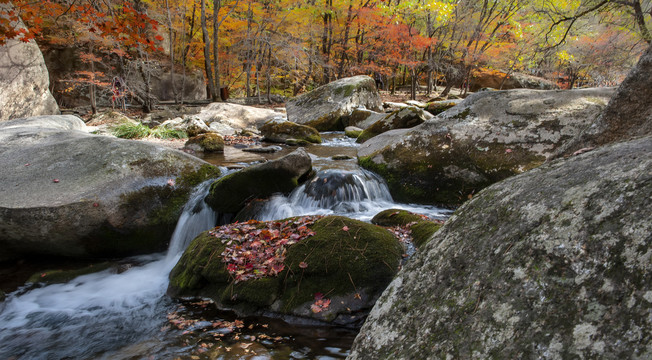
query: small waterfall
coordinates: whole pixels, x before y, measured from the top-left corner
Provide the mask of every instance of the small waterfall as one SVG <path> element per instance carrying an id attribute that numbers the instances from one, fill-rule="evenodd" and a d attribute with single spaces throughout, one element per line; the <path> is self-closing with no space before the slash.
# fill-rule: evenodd
<path id="1" fill-rule="evenodd" d="M 216 214 L 203 202 L 211 182 L 207 181 L 197 188 L 184 208 L 172 238 L 167 256 L 160 254 L 134 258 L 136 263 L 146 263 L 142 266 L 136 266 L 120 273 L 109 270 L 78 277 L 65 284 L 55 284 L 26 291 L 11 293 L 0 311 L 0 359 L 11 358 L 38 359 L 87 358 L 95 354 L 116 349 L 143 339 L 155 337 L 166 322 L 165 315 L 173 304 L 165 295 L 168 284 L 168 275 L 180 256 L 183 250 L 196 235 L 215 226 Z"/>
<path id="2" fill-rule="evenodd" d="M 260 220 L 273 220 L 288 217 L 309 214 L 333 214 L 344 215 L 361 219 L 369 219 L 374 215 L 393 202 L 387 186 L 383 179 L 375 174 L 365 170 L 350 171 L 332 170 L 322 170 L 311 181 L 298 187 L 288 196 L 277 195 L 273 197 L 269 201 L 255 217 Z"/>
<path id="3" fill-rule="evenodd" d="M 202 232 L 215 227 L 217 214 L 208 205 L 204 200 L 208 193 L 210 185 L 216 180 L 212 179 L 201 184 L 190 197 L 189 201 L 185 205 L 174 232 L 171 238 L 166 259 L 175 263 L 177 259 L 193 239 Z"/>

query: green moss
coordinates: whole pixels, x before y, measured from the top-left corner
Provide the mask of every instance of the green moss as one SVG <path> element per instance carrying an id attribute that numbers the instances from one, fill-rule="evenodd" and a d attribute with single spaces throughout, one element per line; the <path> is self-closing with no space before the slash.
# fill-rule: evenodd
<path id="1" fill-rule="evenodd" d="M 321 143 L 322 141 L 318 131 L 314 128 L 310 126 L 298 124 L 290 121 L 284 121 L 280 122 L 276 121 L 269 121 L 262 126 L 260 130 L 267 140 L 280 142 L 282 139 L 287 140 L 288 138 L 302 140 L 312 143 Z"/>
<path id="2" fill-rule="evenodd" d="M 345 136 L 352 138 L 357 138 L 362 134 L 363 130 L 361 129 L 352 129 L 348 127 L 345 130 Z"/>
<path id="3" fill-rule="evenodd" d="M 457 105 L 455 102 L 437 102 L 435 103 L 428 103 L 426 107 L 426 110 L 432 114 L 435 115 L 439 114 Z"/>
<path id="4" fill-rule="evenodd" d="M 285 260 L 285 269 L 276 277 L 264 277 L 235 283 L 227 271 L 221 255 L 226 245 L 206 231 L 194 239 L 170 274 L 168 293 L 172 296 L 199 296 L 208 297 L 244 312 L 252 312 L 261 308 L 269 310 L 270 306 L 277 301 L 281 301 L 281 312 L 289 313 L 308 302 L 314 301 L 315 293 L 323 293 L 327 298 L 339 295 L 368 294 L 372 297 L 379 295 L 389 283 L 398 270 L 402 252 L 401 246 L 391 233 L 380 227 L 359 221 L 337 216 L 329 216 L 318 220 L 310 227 L 316 234 L 289 247 Z M 299 267 L 303 261 L 308 267 Z"/>
<path id="5" fill-rule="evenodd" d="M 442 225 L 429 221 L 421 221 L 411 226 L 411 233 L 413 240 L 414 244 L 419 248 L 423 247 L 427 242 L 431 239 L 432 235 L 440 229 Z"/>
<path id="6" fill-rule="evenodd" d="M 468 107 L 456 115 L 451 118 L 455 119 L 459 119 L 462 120 L 467 118 L 471 113 L 470 107 L 469 109 Z"/>
<path id="7" fill-rule="evenodd" d="M 179 186 L 193 188 L 197 186 L 208 179 L 217 178 L 222 174 L 219 168 L 213 165 L 207 164 L 203 164 L 200 168 L 195 171 L 184 171 L 181 175 L 176 178 L 176 184 Z"/>
<path id="8" fill-rule="evenodd" d="M 224 142 L 223 138 L 219 135 L 215 133 L 205 133 L 196 136 L 190 139 L 186 142 L 186 146 L 194 144 L 198 145 L 202 151 L 207 152 L 224 152 Z"/>
<path id="9" fill-rule="evenodd" d="M 301 139 L 287 139 L 285 142 L 286 145 L 293 146 L 307 146 L 311 144 L 309 141 Z"/>
<path id="10" fill-rule="evenodd" d="M 395 146 L 382 151 L 383 163 L 377 164 L 372 160 L 372 156 L 359 158 L 359 164 L 363 167 L 379 174 L 386 180 L 393 197 L 398 201 L 433 204 L 448 207 L 454 207 L 469 199 L 482 189 L 494 183 L 542 164 L 545 158 L 520 147 L 509 147 L 504 144 L 494 143 L 478 143 L 468 140 L 449 139 L 443 134 L 428 137 L 429 144 L 420 143 L 416 144 L 408 143 Z"/>
<path id="11" fill-rule="evenodd" d="M 359 221 L 337 216 L 329 216 L 319 220 L 311 227 L 315 235 L 289 248 L 285 263 L 287 267 L 285 276 L 281 275 L 285 280 L 281 298 L 284 310 L 288 311 L 314 299 L 315 293 L 321 293 L 328 297 L 359 292 L 365 290 L 371 294 L 378 294 L 386 287 L 397 272 L 402 252 L 401 246 L 391 233 L 385 229 Z M 303 261 L 308 265 L 304 270 L 298 266 Z M 348 231 L 343 230 L 346 225 Z"/>
<path id="12" fill-rule="evenodd" d="M 183 208 L 191 193 L 197 185 L 208 179 L 219 176 L 220 172 L 219 168 L 206 164 L 194 170 L 190 167 L 185 168 L 175 180 L 176 186 L 163 185 L 157 186 L 151 185 L 121 196 L 121 214 L 129 219 L 144 219 L 131 228 L 114 228 L 109 222 L 88 236 L 85 246 L 86 251 L 93 256 L 109 257 L 118 256 L 125 256 L 165 250 Z M 89 201 L 89 209 L 93 206 Z M 154 169 L 150 171 L 158 172 L 159 170 Z"/>
<path id="13" fill-rule="evenodd" d="M 268 197 L 275 193 L 286 193 L 298 186 L 298 179 L 286 170 L 282 169 L 255 167 L 251 167 L 241 171 L 233 173 L 221 178 L 211 186 L 210 195 L 207 199 L 212 208 L 221 213 L 238 213 L 245 205 L 249 200 Z"/>
<path id="14" fill-rule="evenodd" d="M 339 114 L 335 113 L 330 113 L 319 117 L 306 123 L 306 125 L 310 126 L 314 128 L 319 131 L 343 131 L 345 127 L 342 118 Z"/>
<path id="15" fill-rule="evenodd" d="M 372 218 L 371 222 L 377 225 L 389 227 L 410 225 L 411 234 L 416 247 L 421 247 L 427 243 L 431 237 L 441 226 L 441 224 L 426 220 L 419 215 L 405 210 L 393 209 L 389 209 L 379 213 Z"/>
<path id="16" fill-rule="evenodd" d="M 390 227 L 393 226 L 404 226 L 412 222 L 418 222 L 423 220 L 423 218 L 417 214 L 405 210 L 395 209 L 389 209 L 381 212 L 377 214 L 372 218 L 371 222 L 377 225 Z"/>
<path id="17" fill-rule="evenodd" d="M 27 281 L 30 283 L 41 283 L 50 284 L 65 283 L 79 276 L 90 274 L 102 271 L 109 268 L 113 265 L 108 262 L 104 262 L 81 268 L 72 270 L 65 270 L 57 269 L 41 271 L 32 275 Z"/>
<path id="18" fill-rule="evenodd" d="M 236 304 L 244 302 L 254 307 L 269 307 L 277 299 L 280 287 L 280 281 L 279 277 L 263 277 L 265 278 L 254 279 L 243 282 L 229 284 L 224 290 L 221 296 L 221 302 L 227 304 Z"/>

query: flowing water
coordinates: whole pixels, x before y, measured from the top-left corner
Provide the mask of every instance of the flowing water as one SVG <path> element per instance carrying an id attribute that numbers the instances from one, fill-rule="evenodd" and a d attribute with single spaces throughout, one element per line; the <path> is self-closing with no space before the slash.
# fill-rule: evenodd
<path id="1" fill-rule="evenodd" d="M 45 286 L 39 288 L 25 287 L 8 295 L 7 300 L 0 304 L 0 359 L 100 359 L 182 358 L 259 359 L 340 359 L 346 356 L 355 335 L 354 331 L 334 328 L 290 326 L 278 320 L 266 319 L 242 319 L 243 323 L 236 323 L 233 315 L 218 311 L 204 302 L 174 301 L 165 295 L 169 273 L 190 241 L 199 233 L 215 226 L 217 215 L 203 202 L 210 183 L 205 183 L 197 189 L 185 207 L 166 253 L 132 258 L 124 262 L 136 265 L 121 272 L 112 269 L 78 277 L 68 283 Z M 270 220 L 309 214 L 336 214 L 367 221 L 378 212 L 390 208 L 400 208 L 444 219 L 448 212 L 432 207 L 394 203 L 386 185 L 377 175 L 358 168 L 354 160 L 332 161 L 329 154 L 354 154 L 356 144 L 337 133 L 328 135 L 324 144 L 308 148 L 318 173 L 313 180 L 299 187 L 287 196 L 275 195 L 255 213 L 255 219 Z M 180 322 L 183 326 L 171 326 L 170 316 Z"/>

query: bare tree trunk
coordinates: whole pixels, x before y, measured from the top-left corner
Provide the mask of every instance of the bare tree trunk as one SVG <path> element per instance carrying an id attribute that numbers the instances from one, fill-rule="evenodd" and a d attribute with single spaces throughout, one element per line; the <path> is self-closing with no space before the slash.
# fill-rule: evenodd
<path id="1" fill-rule="evenodd" d="M 173 96 L 176 105 L 178 102 L 178 92 L 175 83 L 175 77 L 174 79 L 175 72 L 174 65 L 175 67 L 174 60 L 174 31 L 172 23 L 172 19 L 168 0 L 165 0 L 165 4 L 167 12 L 168 27 L 169 41 L 170 63 L 170 83 L 172 88 Z"/>
<path id="2" fill-rule="evenodd" d="M 213 50 L 214 72 L 214 84 L 215 92 L 212 96 L 212 101 L 222 101 L 221 94 L 220 68 L 219 47 L 219 24 L 218 22 L 219 12 L 221 8 L 221 0 L 214 0 L 213 28 Z"/>
<path id="3" fill-rule="evenodd" d="M 96 99 L 95 76 L 95 63 L 96 62 L 91 59 L 90 64 L 91 70 L 90 68 L 91 74 L 91 80 L 89 88 L 89 94 L 91 109 L 91 111 L 93 115 L 97 113 Z M 89 52 L 92 56 L 93 54 L 93 49 L 92 45 L 93 44 L 89 45 Z"/>
<path id="4" fill-rule="evenodd" d="M 213 80 L 213 76 L 211 64 L 210 47 L 210 40 L 206 22 L 206 0 L 201 0 L 201 24 L 204 43 L 204 63 L 205 69 L 208 85 L 208 94 L 209 99 L 215 99 L 215 84 Z"/>

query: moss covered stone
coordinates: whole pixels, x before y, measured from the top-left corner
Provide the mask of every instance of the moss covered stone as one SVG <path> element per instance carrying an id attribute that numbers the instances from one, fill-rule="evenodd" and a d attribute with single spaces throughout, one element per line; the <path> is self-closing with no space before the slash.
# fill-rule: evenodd
<path id="1" fill-rule="evenodd" d="M 175 297 L 192 296 L 210 297 L 223 307 L 234 309 L 242 314 L 250 315 L 275 312 L 280 314 L 312 318 L 328 322 L 349 323 L 359 321 L 367 312 L 398 270 L 403 251 L 395 237 L 385 229 L 374 225 L 338 216 L 328 216 L 318 220 L 309 227 L 315 234 L 288 247 L 285 259 L 285 269 L 275 277 L 270 276 L 237 282 L 229 274 L 221 255 L 227 246 L 206 231 L 193 240 L 171 273 L 168 294 Z M 333 299 L 330 307 L 319 313 L 312 312 L 310 307 L 318 293 L 329 299 Z"/>
<path id="2" fill-rule="evenodd" d="M 94 264 L 81 268 L 70 270 L 55 269 L 40 271 L 32 275 L 27 281 L 29 283 L 41 283 L 48 284 L 65 283 L 79 276 L 90 274 L 102 271 L 110 268 L 113 264 L 109 262 L 101 262 L 103 263 Z"/>
<path id="3" fill-rule="evenodd" d="M 263 135 L 265 140 L 273 142 L 284 143 L 289 139 L 295 139 L 304 140 L 310 143 L 321 143 L 322 141 L 318 131 L 311 126 L 303 125 L 288 121 L 271 120 L 260 127 L 261 134 Z"/>
<path id="4" fill-rule="evenodd" d="M 427 243 L 435 232 L 441 228 L 442 224 L 426 219 L 421 215 L 404 210 L 398 209 L 388 209 L 376 214 L 371 221 L 374 224 L 387 227 L 402 226 L 408 226 L 411 232 L 412 239 L 416 247 L 421 247 Z"/>
<path id="5" fill-rule="evenodd" d="M 185 143 L 184 147 L 195 151 L 208 152 L 224 152 L 224 140 L 219 134 L 215 133 L 204 133 L 198 135 L 191 138 Z"/>
<path id="6" fill-rule="evenodd" d="M 258 198 L 265 198 L 275 193 L 287 193 L 294 189 L 310 171 L 312 167 L 311 157 L 301 148 L 277 160 L 249 167 L 221 178 L 211 186 L 210 193 L 206 199 L 209 205 L 218 212 L 225 214 L 236 214 L 245 206 L 248 201 Z"/>
<path id="7" fill-rule="evenodd" d="M 363 129 L 353 126 L 349 126 L 345 128 L 345 136 L 352 138 L 358 138 L 363 131 Z"/>
<path id="8" fill-rule="evenodd" d="M 481 189 L 498 181 L 541 165 L 555 150 L 584 128 L 602 110 L 594 98 L 602 98 L 605 106 L 614 89 L 585 89 L 574 91 L 541 91 L 527 90 L 484 92 L 471 95 L 458 105 L 451 108 L 432 119 L 411 129 L 395 130 L 378 135 L 363 143 L 358 150 L 358 159 L 362 166 L 383 176 L 387 181 L 393 197 L 401 202 L 418 202 L 454 207 L 471 198 Z"/>

